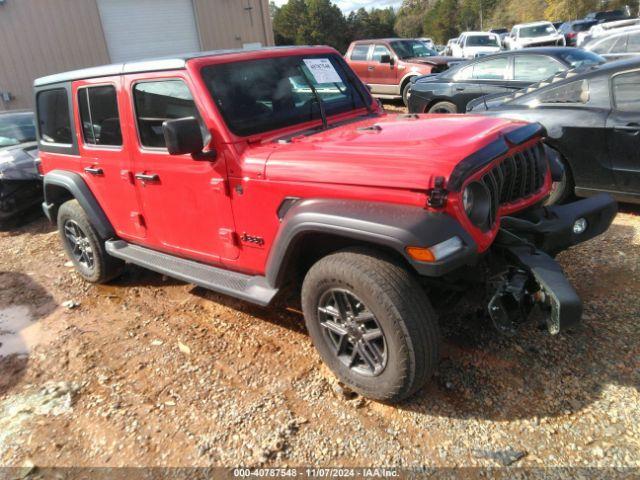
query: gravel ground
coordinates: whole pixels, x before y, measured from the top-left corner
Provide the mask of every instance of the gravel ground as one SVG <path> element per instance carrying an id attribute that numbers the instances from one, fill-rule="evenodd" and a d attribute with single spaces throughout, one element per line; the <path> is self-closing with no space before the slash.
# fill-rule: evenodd
<path id="1" fill-rule="evenodd" d="M 585 304 L 582 326 L 553 338 L 531 323 L 515 338 L 500 337 L 483 321 L 449 317 L 441 319 L 444 336 L 443 353 L 436 378 L 410 401 L 391 407 L 345 394 L 322 364 L 306 334 L 300 314 L 284 308 L 262 309 L 130 266 L 122 277 L 108 286 L 90 286 L 79 279 L 63 255 L 55 230 L 40 218 L 0 236 L 0 465 L 97 466 L 288 466 L 303 465 L 344 466 L 388 465 L 420 467 L 499 466 L 640 467 L 640 301 L 639 297 L 640 209 L 628 207 L 606 234 L 558 256 Z"/>

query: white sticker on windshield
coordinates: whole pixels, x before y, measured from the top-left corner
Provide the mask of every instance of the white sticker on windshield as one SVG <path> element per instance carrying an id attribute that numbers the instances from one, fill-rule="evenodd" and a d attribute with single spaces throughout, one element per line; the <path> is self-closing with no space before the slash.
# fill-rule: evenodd
<path id="1" fill-rule="evenodd" d="M 314 59 L 304 59 L 304 63 L 311 72 L 315 80 L 318 84 L 333 83 L 340 83 L 342 81 L 339 75 L 328 58 L 316 58 Z"/>

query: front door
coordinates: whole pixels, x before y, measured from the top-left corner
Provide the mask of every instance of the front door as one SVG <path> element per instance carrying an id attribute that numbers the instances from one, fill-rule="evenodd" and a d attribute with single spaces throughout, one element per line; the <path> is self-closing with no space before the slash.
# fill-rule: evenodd
<path id="1" fill-rule="evenodd" d="M 132 149 L 135 182 L 142 206 L 142 212 L 147 230 L 147 244 L 152 247 L 182 256 L 216 264 L 221 258 L 234 259 L 238 254 L 235 240 L 230 200 L 227 184 L 225 157 L 221 155 L 211 161 L 194 159 L 191 155 L 170 155 L 165 146 L 162 125 L 165 120 L 188 117 L 196 117 L 202 122 L 206 146 L 211 142 L 209 129 L 205 124 L 192 94 L 192 88 L 186 73 L 181 71 L 161 74 L 128 76 L 124 84 L 131 95 L 131 123 L 137 130 L 137 145 Z"/>
<path id="2" fill-rule="evenodd" d="M 375 44 L 373 48 L 370 61 L 368 67 L 368 78 L 367 82 L 372 86 L 372 91 L 379 94 L 398 95 L 397 69 L 394 64 L 394 57 L 389 47 L 383 44 Z M 386 56 L 392 59 L 392 63 L 381 63 L 383 56 Z"/>
<path id="3" fill-rule="evenodd" d="M 121 113 L 127 109 L 126 96 L 122 94 L 120 77 L 102 77 L 98 79 L 92 79 L 74 82 L 73 89 L 78 144 L 81 160 L 81 175 L 95 197 L 103 208 L 118 237 L 129 239 L 137 239 L 144 238 L 146 232 L 138 217 L 139 204 L 131 171 L 131 158 L 126 152 L 130 149 L 133 141 L 128 135 L 123 135 L 121 124 Z"/>
<path id="4" fill-rule="evenodd" d="M 607 129 L 608 145 L 617 191 L 640 195 L 640 99 L 637 92 L 640 91 L 640 70 L 614 75 L 610 83 L 613 95 L 613 108 L 607 120 Z"/>

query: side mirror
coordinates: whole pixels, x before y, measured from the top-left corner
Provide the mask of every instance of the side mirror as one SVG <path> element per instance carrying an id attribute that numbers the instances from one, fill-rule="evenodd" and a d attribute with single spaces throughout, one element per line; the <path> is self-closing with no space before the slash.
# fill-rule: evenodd
<path id="1" fill-rule="evenodd" d="M 387 64 L 392 64 L 392 60 L 390 55 L 388 54 L 384 54 L 386 55 L 382 55 L 380 59 L 380 63 Z"/>
<path id="2" fill-rule="evenodd" d="M 194 116 L 170 120 L 163 121 L 162 127 L 163 133 L 168 151 L 171 155 L 198 154 L 202 153 L 204 146 L 204 142 L 199 122 Z"/>

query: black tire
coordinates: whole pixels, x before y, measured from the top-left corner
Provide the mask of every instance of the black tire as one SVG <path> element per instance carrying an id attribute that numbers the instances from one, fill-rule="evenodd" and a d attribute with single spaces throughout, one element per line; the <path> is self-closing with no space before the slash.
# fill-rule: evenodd
<path id="1" fill-rule="evenodd" d="M 411 81 L 409 80 L 403 88 L 402 91 L 402 98 L 404 105 L 404 106 L 408 108 L 408 94 L 411 87 Z"/>
<path id="2" fill-rule="evenodd" d="M 69 258 L 73 263 L 78 273 L 86 280 L 92 283 L 104 283 L 120 275 L 126 262 L 109 255 L 105 248 L 105 239 L 101 238 L 90 222 L 88 217 L 77 200 L 68 200 L 59 209 L 57 219 L 58 230 L 61 241 Z M 72 237 L 78 240 L 74 245 Z"/>
<path id="3" fill-rule="evenodd" d="M 339 379 L 350 388 L 368 398 L 390 403 L 395 403 L 411 395 L 421 388 L 432 375 L 438 363 L 440 335 L 436 315 L 424 291 L 413 274 L 398 263 L 374 251 L 353 249 L 341 251 L 324 257 L 311 267 L 304 280 L 302 290 L 302 305 L 306 324 L 312 340 L 324 361 Z M 345 292 L 351 293 L 356 301 L 350 303 L 351 311 L 361 312 L 356 317 L 368 318 L 357 306 L 362 306 L 374 320 L 365 321 L 368 326 L 365 335 L 375 332 L 374 322 L 382 333 L 382 341 L 378 338 L 368 343 L 378 342 L 375 351 L 379 354 L 376 359 L 381 359 L 376 370 L 368 367 L 365 356 L 357 354 L 352 367 L 348 364 L 356 349 L 362 348 L 362 339 L 351 344 L 353 324 L 360 325 L 362 321 L 339 323 L 337 310 L 323 300 Z M 333 320 L 349 333 L 346 337 L 327 327 L 327 318 Z M 344 343 L 334 341 L 335 337 L 344 338 Z M 365 350 L 370 353 L 374 351 L 370 345 Z M 333 305 L 340 305 L 337 299 Z"/>
<path id="4" fill-rule="evenodd" d="M 545 205 L 562 204 L 574 198 L 574 193 L 575 185 L 571 171 L 567 163 L 563 162 L 564 171 L 561 181 L 557 182 L 553 182 L 551 191 L 549 196 L 545 202 Z"/>
<path id="5" fill-rule="evenodd" d="M 454 103 L 446 101 L 440 101 L 431 106 L 428 110 L 428 113 L 434 113 L 453 114 L 458 113 L 458 109 Z"/>

